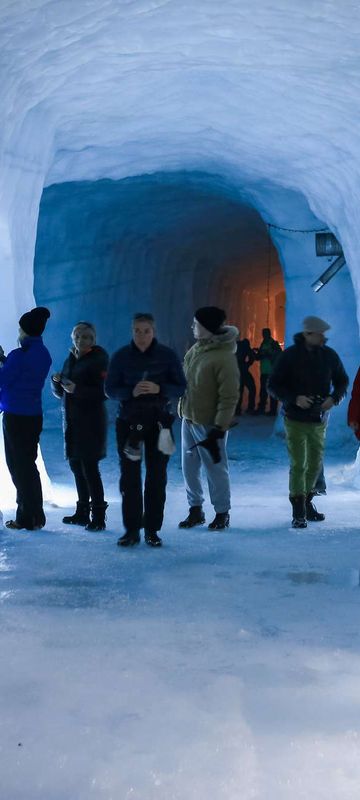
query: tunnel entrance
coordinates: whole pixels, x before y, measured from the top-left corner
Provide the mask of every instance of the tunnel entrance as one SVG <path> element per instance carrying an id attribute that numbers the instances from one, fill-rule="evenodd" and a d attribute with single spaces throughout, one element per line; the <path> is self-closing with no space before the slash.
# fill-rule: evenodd
<path id="1" fill-rule="evenodd" d="M 210 176 L 192 173 L 160 174 L 117 180 L 55 184 L 44 190 L 40 207 L 34 269 L 34 290 L 37 303 L 51 308 L 52 318 L 49 344 L 56 364 L 62 362 L 73 324 L 79 319 L 89 319 L 97 325 L 99 342 L 111 353 L 130 339 L 130 323 L 133 312 L 151 309 L 157 320 L 159 339 L 177 350 L 181 357 L 192 342 L 190 327 L 195 307 L 212 304 L 226 308 L 229 322 L 238 325 L 242 338 L 248 338 L 252 346 L 260 345 L 262 327 L 270 327 L 275 338 L 284 342 L 285 308 L 285 287 L 277 252 L 269 237 L 267 228 L 257 211 L 241 199 L 230 195 Z"/>

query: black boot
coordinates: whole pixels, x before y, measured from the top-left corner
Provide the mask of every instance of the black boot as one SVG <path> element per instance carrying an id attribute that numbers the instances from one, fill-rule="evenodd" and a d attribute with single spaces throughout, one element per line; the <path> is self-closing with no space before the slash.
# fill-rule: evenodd
<path id="1" fill-rule="evenodd" d="M 83 526 L 87 526 L 90 520 L 89 512 L 90 508 L 89 502 L 78 501 L 76 504 L 76 510 L 74 514 L 70 516 L 65 516 L 62 521 L 66 524 Z"/>
<path id="2" fill-rule="evenodd" d="M 91 531 L 101 531 L 106 529 L 106 510 L 109 505 L 105 502 L 101 504 L 91 504 L 91 519 L 86 526 L 86 530 Z"/>
<path id="3" fill-rule="evenodd" d="M 197 525 L 201 525 L 205 523 L 205 516 L 202 510 L 202 506 L 193 506 L 189 508 L 189 513 L 187 518 L 180 522 L 178 526 L 180 528 L 191 528 Z"/>
<path id="4" fill-rule="evenodd" d="M 221 513 L 216 513 L 215 517 L 212 522 L 208 526 L 208 530 L 215 530 L 219 531 L 229 527 L 230 521 L 230 516 L 228 512 Z"/>
<path id="5" fill-rule="evenodd" d="M 312 521 L 325 521 L 325 515 L 317 510 L 312 500 L 314 496 L 314 493 L 309 493 L 306 498 L 306 516 L 307 520 Z"/>
<path id="6" fill-rule="evenodd" d="M 158 547 L 162 546 L 162 539 L 158 536 L 157 532 L 145 531 L 145 543 L 152 547 Z"/>
<path id="7" fill-rule="evenodd" d="M 289 498 L 292 505 L 293 511 L 292 528 L 307 528 L 306 515 L 305 495 L 299 495 L 297 496 L 293 496 Z"/>
<path id="8" fill-rule="evenodd" d="M 141 539 L 139 531 L 130 531 L 121 536 L 118 540 L 116 545 L 126 547 L 137 545 L 136 544 L 140 543 Z"/>

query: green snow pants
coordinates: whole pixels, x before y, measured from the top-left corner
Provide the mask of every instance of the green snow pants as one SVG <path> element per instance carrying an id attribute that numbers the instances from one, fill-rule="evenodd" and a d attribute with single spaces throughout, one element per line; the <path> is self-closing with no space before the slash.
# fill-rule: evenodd
<path id="1" fill-rule="evenodd" d="M 285 419 L 285 427 L 288 451 L 290 460 L 289 491 L 290 497 L 301 495 L 307 495 L 313 491 L 320 468 L 323 456 L 325 440 L 326 423 L 313 423 L 301 422 Z"/>

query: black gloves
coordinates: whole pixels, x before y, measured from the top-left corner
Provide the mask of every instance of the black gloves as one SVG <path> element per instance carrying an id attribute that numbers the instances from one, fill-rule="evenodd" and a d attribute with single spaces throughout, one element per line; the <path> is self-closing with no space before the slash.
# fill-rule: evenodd
<path id="1" fill-rule="evenodd" d="M 202 447 L 206 449 L 209 453 L 214 463 L 220 463 L 221 459 L 220 449 L 219 447 L 218 440 L 224 438 L 225 432 L 220 428 L 215 426 L 210 429 L 208 434 L 206 438 L 190 448 L 188 452 L 189 452 L 196 447 Z"/>
<path id="2" fill-rule="evenodd" d="M 211 428 L 207 436 L 207 439 L 211 441 L 215 441 L 219 439 L 223 439 L 225 435 L 225 433 L 220 427 L 216 426 L 213 428 Z"/>

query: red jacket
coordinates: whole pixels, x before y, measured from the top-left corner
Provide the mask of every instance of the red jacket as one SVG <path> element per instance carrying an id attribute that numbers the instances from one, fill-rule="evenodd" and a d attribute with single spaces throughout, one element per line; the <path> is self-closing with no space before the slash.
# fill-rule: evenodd
<path id="1" fill-rule="evenodd" d="M 351 425 L 353 423 L 357 423 L 359 427 L 355 432 L 356 437 L 360 440 L 360 368 L 359 368 L 355 378 L 352 390 L 351 398 L 348 409 L 348 425 Z"/>

